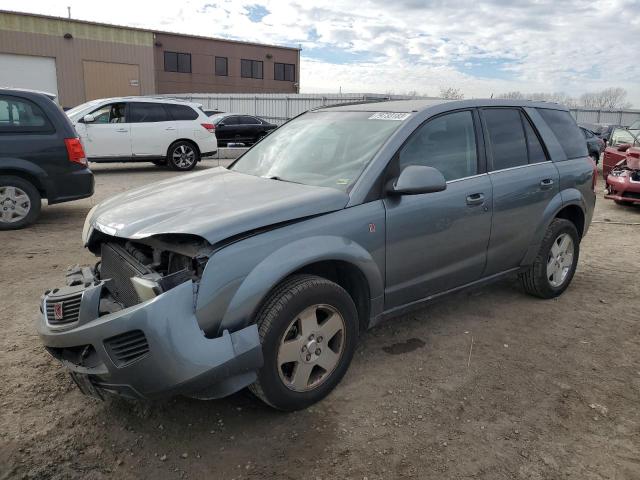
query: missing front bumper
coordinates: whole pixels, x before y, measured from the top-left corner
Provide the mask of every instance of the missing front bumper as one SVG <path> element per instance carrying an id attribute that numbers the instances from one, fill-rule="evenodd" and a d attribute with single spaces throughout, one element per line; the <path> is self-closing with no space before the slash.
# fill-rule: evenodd
<path id="1" fill-rule="evenodd" d="M 38 324 L 38 332 L 47 349 L 71 371 L 80 374 L 101 392 L 108 392 L 128 397 L 152 399 L 181 394 L 206 399 L 218 398 L 234 393 L 255 381 L 257 372 L 263 361 L 258 329 L 254 324 L 232 333 L 225 331 L 221 337 L 207 339 L 199 326 L 193 311 L 193 283 L 186 282 L 154 298 L 120 311 L 86 321 L 82 320 L 74 327 L 62 331 L 51 328 L 43 316 Z M 132 346 L 145 353 L 126 363 L 115 357 L 112 341 L 133 333 L 138 334 Z M 127 338 L 118 345 L 127 347 Z M 82 352 L 90 351 L 91 355 L 82 356 Z M 140 333 L 146 344 L 142 346 Z M 90 288 L 103 288 L 94 285 Z"/>

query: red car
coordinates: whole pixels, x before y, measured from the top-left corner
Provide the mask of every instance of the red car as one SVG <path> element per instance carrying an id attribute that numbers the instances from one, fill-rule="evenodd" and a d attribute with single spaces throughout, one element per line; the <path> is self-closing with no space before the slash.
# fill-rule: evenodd
<path id="1" fill-rule="evenodd" d="M 603 176 L 606 182 L 607 193 L 605 198 L 614 200 L 617 204 L 640 204 L 640 130 L 618 129 L 612 133 L 610 145 L 605 150 L 603 157 Z"/>

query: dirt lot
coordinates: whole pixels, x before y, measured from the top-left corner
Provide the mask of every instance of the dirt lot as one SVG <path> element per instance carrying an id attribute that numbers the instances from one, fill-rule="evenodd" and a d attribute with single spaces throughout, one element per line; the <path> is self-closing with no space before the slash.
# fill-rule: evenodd
<path id="1" fill-rule="evenodd" d="M 70 263 L 95 261 L 80 245 L 80 232 L 87 211 L 97 202 L 120 191 L 175 174 L 150 165 L 96 166 L 97 193 L 92 199 L 45 208 L 40 222 L 26 231 L 1 233 L 0 369 L 0 478 L 204 478 L 369 479 L 411 477 L 433 479 L 640 479 L 640 311 L 638 269 L 640 262 L 640 226 L 613 223 L 640 223 L 640 209 L 624 208 L 599 198 L 594 223 L 584 241 L 578 271 L 570 289 L 556 301 L 540 301 L 522 294 L 511 280 L 480 290 L 456 295 L 419 312 L 393 320 L 364 334 L 352 366 L 341 384 L 322 404 L 290 415 L 271 411 L 245 391 L 223 400 L 206 402 L 180 398 L 161 403 L 143 404 L 114 399 L 98 402 L 80 395 L 60 366 L 42 348 L 34 328 L 41 291 L 63 283 L 62 271 Z"/>

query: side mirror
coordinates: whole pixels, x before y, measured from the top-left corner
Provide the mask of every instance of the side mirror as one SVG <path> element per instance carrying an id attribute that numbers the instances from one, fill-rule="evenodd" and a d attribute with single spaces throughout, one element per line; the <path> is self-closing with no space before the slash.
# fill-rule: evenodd
<path id="1" fill-rule="evenodd" d="M 631 144 L 625 143 L 617 146 L 617 150 L 621 152 L 626 152 L 631 146 Z"/>
<path id="2" fill-rule="evenodd" d="M 388 193 L 394 195 L 411 195 L 429 193 L 446 190 L 446 180 L 440 171 L 432 167 L 417 165 L 409 165 L 403 169 L 398 178 L 391 182 L 386 189 Z"/>
<path id="3" fill-rule="evenodd" d="M 225 126 L 225 123 L 223 122 L 218 122 L 220 123 L 216 124 L 216 127 L 220 127 Z"/>
<path id="4" fill-rule="evenodd" d="M 88 114 L 83 117 L 83 122 L 86 123 L 92 123 L 95 121 L 95 117 L 91 114 Z"/>

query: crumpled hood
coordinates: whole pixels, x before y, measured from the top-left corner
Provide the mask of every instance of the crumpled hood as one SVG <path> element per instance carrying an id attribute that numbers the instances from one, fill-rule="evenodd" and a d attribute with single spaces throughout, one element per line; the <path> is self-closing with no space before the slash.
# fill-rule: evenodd
<path id="1" fill-rule="evenodd" d="M 195 234 L 204 238 L 212 244 L 238 234 L 274 224 L 338 210 L 345 207 L 349 198 L 348 194 L 332 188 L 310 186 L 262 178 L 235 172 L 220 167 L 177 177 L 155 183 L 117 195 L 98 205 L 90 215 L 89 221 L 92 227 L 110 235 L 131 239 L 171 233 Z"/>

